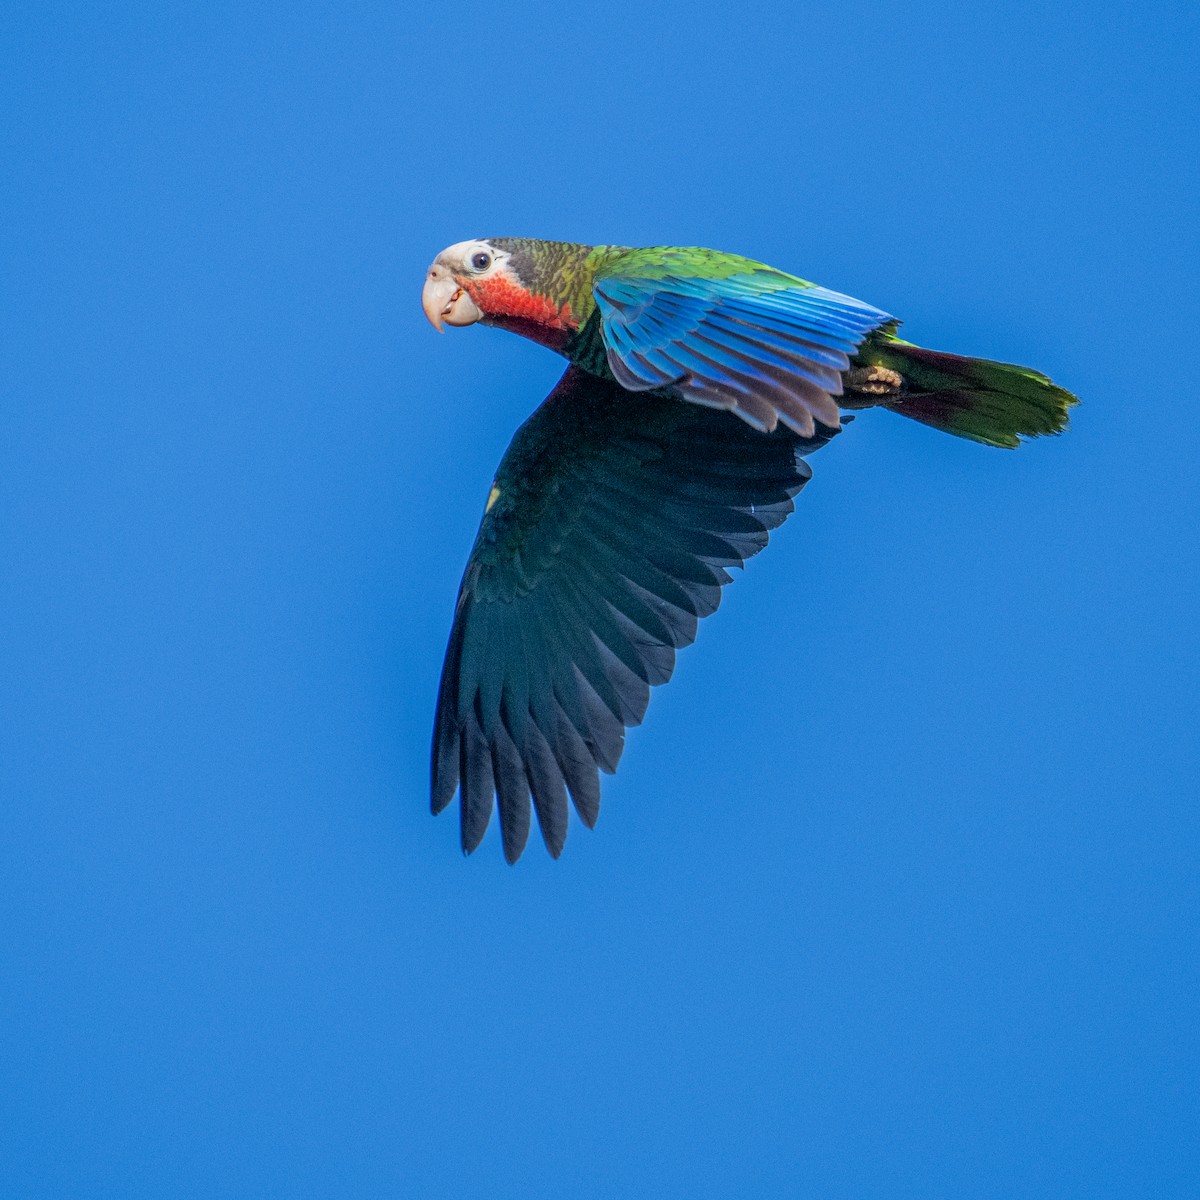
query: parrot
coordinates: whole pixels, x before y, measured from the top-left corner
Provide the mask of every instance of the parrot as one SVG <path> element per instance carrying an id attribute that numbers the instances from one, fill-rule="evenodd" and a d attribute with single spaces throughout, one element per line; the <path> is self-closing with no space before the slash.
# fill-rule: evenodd
<path id="1" fill-rule="evenodd" d="M 565 846 L 570 806 L 589 829 L 599 818 L 600 773 L 615 773 L 628 729 L 643 722 L 651 688 L 671 679 L 677 650 L 695 641 L 699 620 L 716 611 L 730 572 L 763 549 L 811 477 L 807 456 L 837 436 L 859 410 L 877 407 L 982 445 L 1014 449 L 1022 439 L 1061 433 L 1077 398 L 1039 372 L 1016 365 L 924 349 L 899 337 L 899 320 L 883 310 L 740 255 L 697 247 L 632 247 L 501 237 L 457 242 L 437 255 L 424 278 L 422 309 L 435 330 L 480 324 L 522 335 L 568 360 L 565 372 L 550 394 L 516 432 L 497 469 L 460 587 L 437 695 L 431 756 L 431 809 L 437 815 L 458 795 L 462 853 L 477 849 L 497 807 L 503 853 L 509 864 L 521 857 L 535 814 L 548 853 L 557 860 Z"/>

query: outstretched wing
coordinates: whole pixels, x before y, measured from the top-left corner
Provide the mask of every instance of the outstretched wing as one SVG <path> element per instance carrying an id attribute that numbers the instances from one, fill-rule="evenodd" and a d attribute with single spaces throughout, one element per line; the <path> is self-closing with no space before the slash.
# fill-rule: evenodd
<path id="1" fill-rule="evenodd" d="M 599 771 L 614 772 L 623 748 L 625 728 L 641 722 L 652 686 L 669 680 L 678 648 L 694 641 L 698 619 L 716 610 L 728 571 L 765 547 L 769 534 L 793 509 L 792 499 L 811 475 L 802 457 L 836 432 L 825 427 L 807 440 L 784 428 L 763 434 L 728 415 L 661 396 L 637 395 L 571 366 L 546 401 L 518 431 L 500 466 L 459 593 L 439 693 L 432 753 L 432 809 L 438 813 L 461 791 L 461 843 L 468 854 L 481 842 L 497 799 L 505 856 L 515 862 L 525 846 L 531 823 L 531 799 L 549 852 L 557 858 L 567 834 L 568 793 L 582 821 L 592 827 L 599 812 Z"/>
<path id="2" fill-rule="evenodd" d="M 849 368 L 851 356 L 867 334 L 894 318 L 853 298 L 832 292 L 750 260 L 696 248 L 653 248 L 625 253 L 598 274 L 594 287 L 609 366 L 618 382 L 632 391 L 673 387 L 681 398 L 707 406 L 731 409 L 755 427 L 771 431 L 779 420 L 806 438 L 814 434 L 814 421 L 836 429 L 840 420 L 835 398 L 842 393 L 841 373 Z"/>

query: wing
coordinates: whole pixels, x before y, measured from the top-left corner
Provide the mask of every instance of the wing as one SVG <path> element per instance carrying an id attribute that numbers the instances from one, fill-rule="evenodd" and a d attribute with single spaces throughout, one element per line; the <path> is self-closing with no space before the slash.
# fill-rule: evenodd
<path id="1" fill-rule="evenodd" d="M 546 401 L 518 431 L 500 466 L 459 593 L 439 692 L 432 753 L 432 809 L 439 813 L 461 792 L 461 845 L 468 854 L 480 843 L 497 799 L 504 851 L 510 863 L 520 856 L 531 827 L 531 803 L 551 856 L 560 855 L 568 828 L 568 794 L 584 823 L 594 826 L 599 808 L 599 771 L 614 772 L 623 748 L 625 727 L 641 723 L 652 687 L 671 678 L 677 649 L 694 641 L 698 620 L 716 610 L 729 566 L 739 566 L 766 545 L 769 533 L 793 510 L 792 498 L 811 476 L 802 456 L 837 432 L 826 428 L 807 440 L 784 428 L 763 434 L 728 415 L 661 396 L 637 395 L 571 366 Z"/>
<path id="2" fill-rule="evenodd" d="M 840 421 L 835 398 L 842 393 L 841 373 L 849 368 L 851 355 L 869 332 L 893 320 L 886 312 L 743 258 L 699 249 L 657 249 L 633 251 L 617 259 L 598 276 L 594 285 L 608 364 L 618 382 L 634 391 L 673 387 L 682 398 L 703 405 L 731 409 L 755 427 L 771 431 L 779 420 L 804 437 L 813 436 L 815 421 L 835 429 Z"/>

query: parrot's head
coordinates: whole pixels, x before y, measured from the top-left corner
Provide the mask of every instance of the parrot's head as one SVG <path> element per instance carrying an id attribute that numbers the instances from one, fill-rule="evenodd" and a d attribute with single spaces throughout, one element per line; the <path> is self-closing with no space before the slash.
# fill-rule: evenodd
<path id="1" fill-rule="evenodd" d="M 531 239 L 498 238 L 461 241 L 442 251 L 429 268 L 421 297 L 426 317 L 441 332 L 445 325 L 465 326 L 480 322 L 497 325 L 552 344 L 578 327 L 579 322 L 565 297 L 554 293 L 563 286 L 565 265 L 583 261 L 591 247 L 566 243 L 539 242 Z"/>
<path id="2" fill-rule="evenodd" d="M 509 266 L 509 255 L 486 240 L 469 240 L 452 245 L 440 253 L 429 268 L 423 290 L 422 301 L 425 314 L 436 329 L 442 332 L 444 325 L 467 326 L 480 321 L 489 310 L 489 296 L 494 302 L 497 290 L 523 286 Z"/>

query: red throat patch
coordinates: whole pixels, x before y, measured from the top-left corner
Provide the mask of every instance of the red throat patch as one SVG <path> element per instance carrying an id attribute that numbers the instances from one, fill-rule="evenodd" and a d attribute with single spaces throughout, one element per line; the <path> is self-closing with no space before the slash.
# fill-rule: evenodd
<path id="1" fill-rule="evenodd" d="M 572 332 L 578 328 L 578 322 L 573 318 L 569 303 L 560 307 L 550 298 L 534 294 L 515 281 L 511 276 L 499 271 L 485 279 L 463 280 L 462 285 L 472 300 L 486 317 L 496 319 L 497 323 L 531 323 L 552 331 Z"/>

